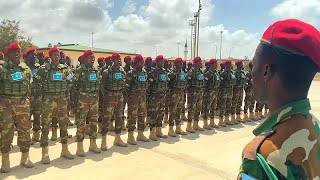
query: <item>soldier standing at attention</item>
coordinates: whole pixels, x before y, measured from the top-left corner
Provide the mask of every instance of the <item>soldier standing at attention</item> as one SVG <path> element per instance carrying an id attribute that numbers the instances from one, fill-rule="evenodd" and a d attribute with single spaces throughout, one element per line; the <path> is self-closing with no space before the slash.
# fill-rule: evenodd
<path id="1" fill-rule="evenodd" d="M 164 59 L 162 55 L 160 55 L 156 57 L 156 68 L 153 69 L 149 75 L 148 73 L 149 79 L 148 77 L 150 84 L 150 95 L 149 93 L 150 99 L 149 103 L 150 109 L 150 134 L 149 139 L 153 141 L 157 141 L 159 139 L 156 137 L 163 138 L 167 138 L 167 135 L 162 134 L 162 123 L 164 115 L 165 101 L 165 94 L 167 90 L 168 86 L 168 80 L 167 73 L 163 67 L 164 65 Z"/>
<path id="2" fill-rule="evenodd" d="M 187 88 L 188 108 L 188 121 L 186 131 L 190 133 L 195 133 L 195 130 L 201 131 L 205 130 L 198 125 L 198 124 L 202 107 L 203 96 L 204 80 L 204 73 L 201 68 L 202 68 L 202 61 L 201 57 L 197 56 L 193 61 L 193 66 L 188 73 L 188 84 Z M 191 125 L 193 120 L 193 126 Z"/>
<path id="3" fill-rule="evenodd" d="M 181 119 L 182 121 L 186 121 L 187 119 L 185 112 L 186 110 L 185 106 L 186 102 L 186 87 L 185 89 L 183 98 L 182 102 L 183 100 L 183 106 L 181 112 Z M 183 60 L 183 64 L 182 68 L 183 72 L 187 73 L 187 61 L 185 60 Z"/>
<path id="4" fill-rule="evenodd" d="M 185 102 L 184 100 L 187 83 L 187 73 L 182 69 L 183 65 L 183 61 L 181 58 L 177 58 L 174 62 L 174 68 L 168 75 L 168 76 L 170 80 L 169 82 L 170 94 L 168 94 L 169 104 L 170 115 L 169 118 L 169 128 L 168 135 L 172 137 L 176 137 L 177 135 L 176 134 L 186 135 L 187 133 L 182 130 L 180 122 L 181 122 L 180 115 Z M 175 123 L 176 127 L 176 129 L 174 132 L 173 127 Z"/>
<path id="5" fill-rule="evenodd" d="M 151 116 L 150 113 L 150 108 L 149 104 L 150 100 L 150 91 L 149 86 L 146 93 L 147 97 L 146 96 L 147 100 L 147 106 L 146 121 L 146 125 L 149 125 L 151 117 L 149 116 Z M 152 61 L 153 61 L 151 57 L 147 57 L 145 60 L 145 65 L 144 63 L 145 69 L 146 70 L 148 77 L 151 72 L 153 68 L 152 65 Z"/>
<path id="6" fill-rule="evenodd" d="M 98 125 L 99 129 L 98 132 L 101 133 L 102 120 L 103 116 L 103 96 L 101 90 L 101 89 L 100 87 L 99 94 L 99 112 Z M 102 73 L 105 69 L 106 65 L 105 62 L 105 58 L 101 57 L 99 58 L 98 59 L 98 68 L 99 74 L 102 78 Z"/>
<path id="7" fill-rule="evenodd" d="M 101 150 L 97 146 L 96 142 L 97 134 L 98 108 L 98 98 L 100 87 L 101 77 L 98 70 L 93 66 L 95 59 L 94 53 L 90 50 L 86 50 L 83 55 L 83 63 L 80 67 L 76 69 L 74 76 L 74 81 L 75 89 L 79 95 L 78 102 L 79 105 L 77 113 L 78 113 L 76 122 L 77 128 L 76 138 L 77 144 L 77 149 L 76 154 L 80 157 L 84 157 L 85 153 L 83 147 L 83 141 L 85 137 L 85 130 L 86 120 L 90 121 L 89 122 L 89 132 L 88 132 L 90 140 L 90 144 L 89 151 L 96 153 L 101 153 Z"/>
<path id="8" fill-rule="evenodd" d="M 40 145 L 42 148 L 42 158 L 41 162 L 44 164 L 49 164 L 50 160 L 48 150 L 48 141 L 49 127 L 51 122 L 55 118 L 59 123 L 60 130 L 60 134 L 62 146 L 61 157 L 68 159 L 74 159 L 74 156 L 69 152 L 68 147 L 68 135 L 67 131 L 68 121 L 68 113 L 67 104 L 68 98 L 66 92 L 68 89 L 69 84 L 72 77 L 68 71 L 68 67 L 64 64 L 59 64 L 60 56 L 58 47 L 54 46 L 49 51 L 49 55 L 52 61 L 40 67 L 40 68 L 37 74 L 34 78 L 39 78 L 41 81 L 43 97 L 43 105 L 41 122 L 42 128 L 42 132 L 41 136 Z"/>
<path id="9" fill-rule="evenodd" d="M 244 115 L 243 120 L 247 122 L 251 122 L 250 121 L 255 119 L 253 109 L 254 111 L 255 99 L 253 95 L 252 86 L 252 72 L 253 64 L 251 60 L 249 63 L 249 71 L 246 75 L 246 82 L 244 87 L 245 91 L 245 98 L 244 103 L 245 101 L 244 110 Z M 249 117 L 248 114 L 248 110 L 249 112 Z"/>
<path id="10" fill-rule="evenodd" d="M 111 61 L 112 56 L 107 56 L 105 59 L 105 67 L 104 71 L 105 70 L 112 66 L 112 59 Z M 115 128 L 114 126 L 115 118 L 114 120 L 114 115 L 112 115 L 111 121 L 107 124 L 109 124 L 108 131 L 114 132 Z"/>
<path id="11" fill-rule="evenodd" d="M 204 73 L 205 81 L 205 85 L 203 99 L 203 105 L 202 110 L 203 114 L 204 124 L 203 128 L 209 130 L 213 128 L 219 128 L 219 126 L 215 124 L 214 119 L 214 115 L 217 104 L 217 100 L 218 96 L 217 95 L 220 85 L 220 76 L 218 72 L 216 71 L 217 65 L 217 61 L 216 59 L 212 59 L 208 62 L 207 66 L 208 70 Z M 208 124 L 208 119 L 210 116 L 210 124 Z"/>
<path id="12" fill-rule="evenodd" d="M 232 125 L 235 124 L 231 122 L 229 118 L 231 113 L 232 100 L 233 94 L 233 86 L 234 86 L 236 82 L 236 78 L 232 70 L 231 71 L 232 62 L 231 60 L 227 60 L 224 62 L 225 66 L 225 70 L 221 72 L 221 90 L 220 95 L 222 99 L 221 100 L 219 115 L 219 124 L 217 125 L 224 127 L 227 125 Z"/>
<path id="13" fill-rule="evenodd" d="M 222 88 L 219 88 L 218 93 L 218 97 L 217 104 L 216 108 L 215 113 L 216 116 L 220 116 L 219 115 L 220 106 L 222 98 L 221 96 Z M 226 62 L 222 61 L 220 64 L 220 70 L 218 70 L 218 72 L 220 76 L 220 81 L 221 79 L 221 75 L 222 73 L 225 69 L 225 65 L 224 63 Z"/>
<path id="14" fill-rule="evenodd" d="M 310 113 L 311 108 L 308 93 L 311 83 L 315 75 L 320 69 L 320 34 L 318 30 L 311 25 L 295 19 L 288 19 L 286 20 L 278 21 L 268 27 L 264 33 L 255 53 L 253 60 L 253 67 L 252 74 L 254 94 L 258 102 L 264 103 L 268 103 L 271 113 L 269 117 L 253 131 L 255 137 L 244 149 L 242 155 L 242 163 L 238 179 L 249 176 L 256 179 L 269 179 L 273 180 L 280 179 L 319 179 L 320 175 L 320 161 L 319 157 L 320 147 L 320 121 Z"/>
<path id="15" fill-rule="evenodd" d="M 137 141 L 149 142 L 150 140 L 145 137 L 143 133 L 145 129 L 145 121 L 144 121 L 146 114 L 146 93 L 148 85 L 147 76 L 147 71 L 143 68 L 144 62 L 143 57 L 139 54 L 133 59 L 133 69 L 128 72 L 126 76 L 126 84 L 128 95 L 128 138 L 127 143 L 133 145 L 137 145 L 136 141 L 134 137 L 134 131 L 137 123 L 138 134 Z"/>
<path id="16" fill-rule="evenodd" d="M 102 137 L 102 141 L 101 150 L 107 150 L 106 143 L 106 139 L 108 123 L 111 123 L 111 119 L 114 113 L 115 123 L 115 138 L 113 144 L 116 146 L 127 147 L 127 144 L 122 141 L 121 136 L 121 130 L 123 126 L 123 91 L 125 87 L 125 72 L 121 66 L 121 58 L 119 53 L 115 52 L 112 56 L 112 66 L 105 70 L 104 71 L 102 77 L 102 83 L 101 87 L 104 98 L 104 117 L 102 123 L 102 132 L 101 130 Z"/>
<path id="17" fill-rule="evenodd" d="M 244 86 L 246 82 L 246 74 L 244 70 L 243 69 L 243 60 L 237 60 L 235 63 L 236 67 L 237 67 L 234 73 L 236 77 L 236 83 L 233 88 L 232 109 L 231 107 L 231 120 L 234 124 L 238 124 L 241 122 L 245 123 L 247 121 L 243 121 L 241 118 L 241 108 L 243 103 L 244 91 Z"/>
<path id="18" fill-rule="evenodd" d="M 16 127 L 18 134 L 18 146 L 22 154 L 20 164 L 26 168 L 31 168 L 35 165 L 29 160 L 29 152 L 31 139 L 30 134 L 31 125 L 30 118 L 30 102 L 28 97 L 30 92 L 31 75 L 31 71 L 25 63 L 20 62 L 21 54 L 21 49 L 18 43 L 15 42 L 10 44 L 7 48 L 8 63 L 7 61 L 2 65 L 0 65 L 0 86 L 2 87 L 0 91 L 0 132 L 2 160 L 1 172 L 6 173 L 10 172 L 10 166 L 9 153 L 11 149 L 11 144 L 13 140 L 14 134 L 14 127 Z"/>
<path id="19" fill-rule="evenodd" d="M 165 100 L 165 111 L 164 118 L 163 122 L 167 124 L 168 123 L 169 115 L 169 89 L 167 89 Z M 167 74 L 170 72 L 170 62 L 169 64 L 168 59 L 164 58 L 164 68 Z"/>
<path id="20" fill-rule="evenodd" d="M 127 73 L 132 70 L 132 61 L 131 56 L 127 55 L 129 56 L 125 56 L 124 61 L 125 62 L 124 71 Z M 127 104 L 127 100 L 128 94 L 125 88 L 123 91 L 124 97 L 123 110 L 125 111 L 126 106 Z M 126 117 L 124 114 L 123 119 L 123 125 L 122 130 L 126 130 L 125 121 L 125 117 Z"/>
<path id="21" fill-rule="evenodd" d="M 26 63 L 30 69 L 31 71 L 31 75 L 33 79 L 33 83 L 31 85 L 30 90 L 31 88 L 30 105 L 30 119 L 33 114 L 33 134 L 31 144 L 34 144 L 34 142 L 39 142 L 40 140 L 40 135 L 41 125 L 40 120 L 42 105 L 42 94 L 41 83 L 39 79 L 35 78 L 33 78 L 37 73 L 40 67 L 40 65 L 37 61 L 36 50 L 35 48 L 29 48 L 26 53 L 27 54 Z"/>

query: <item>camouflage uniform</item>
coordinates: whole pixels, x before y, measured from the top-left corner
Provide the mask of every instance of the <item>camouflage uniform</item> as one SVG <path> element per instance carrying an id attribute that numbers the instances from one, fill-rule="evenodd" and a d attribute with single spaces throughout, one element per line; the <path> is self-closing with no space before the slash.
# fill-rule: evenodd
<path id="1" fill-rule="evenodd" d="M 244 93 L 243 93 L 245 82 L 246 84 L 246 73 L 242 70 L 235 70 L 234 74 L 236 78 L 236 83 L 233 87 L 233 94 L 231 112 L 231 119 L 233 123 L 237 124 L 240 122 L 245 122 L 243 121 L 242 121 L 240 116 L 241 112 L 241 106 L 242 108 Z M 237 116 L 235 120 L 235 115 Z"/>
<path id="2" fill-rule="evenodd" d="M 229 119 L 229 117 L 231 113 L 232 100 L 233 94 L 233 86 L 234 86 L 236 82 L 236 78 L 232 70 L 225 70 L 221 72 L 221 90 L 220 95 L 222 99 L 221 100 L 219 115 L 220 120 L 219 123 L 220 126 L 225 126 L 225 123 L 229 125 L 233 125 L 233 124 Z M 223 122 L 223 119 L 225 116 L 225 120 Z"/>
<path id="3" fill-rule="evenodd" d="M 215 71 L 211 71 L 209 70 L 204 73 L 205 81 L 205 85 L 203 99 L 203 104 L 202 111 L 205 125 L 204 128 L 208 129 L 212 129 L 208 127 L 212 127 L 217 128 L 219 127 L 215 125 L 214 120 L 215 110 L 217 105 L 219 86 L 220 88 L 220 76 L 218 72 L 214 70 Z M 207 120 L 210 116 L 210 126 L 207 126 Z"/>
<path id="4" fill-rule="evenodd" d="M 196 132 L 193 130 L 203 130 L 203 128 L 200 128 L 198 125 L 201 110 L 202 110 L 203 93 L 204 81 L 204 73 L 201 69 L 197 69 L 193 68 L 188 72 L 188 84 L 187 88 L 188 110 L 188 123 L 186 131 L 192 133 Z M 193 122 L 194 120 L 193 127 L 191 127 L 192 120 Z"/>
<path id="5" fill-rule="evenodd" d="M 168 87 L 168 79 L 166 69 L 157 67 L 152 70 L 148 76 L 149 77 L 150 87 L 149 98 L 150 98 L 148 103 L 150 110 L 150 129 L 151 131 L 149 139 L 156 141 L 158 139 L 157 138 L 153 136 L 156 134 L 157 136 L 162 138 L 166 138 L 168 136 L 163 135 L 161 130 L 163 121 L 165 104 L 165 95 Z"/>
<path id="6" fill-rule="evenodd" d="M 253 95 L 252 82 L 252 76 L 251 71 L 246 74 L 245 92 L 245 98 L 244 103 L 245 101 L 244 110 L 244 120 L 249 122 L 251 118 L 251 120 L 255 120 L 254 114 L 253 109 L 254 111 L 255 99 Z M 249 110 L 250 115 L 248 118 L 248 111 Z"/>
<path id="7" fill-rule="evenodd" d="M 253 132 L 256 137 L 244 148 L 242 156 L 242 163 L 238 179 L 241 179 L 241 173 L 244 173 L 256 179 L 271 179 L 265 171 L 263 167 L 259 162 L 265 160 L 273 173 L 278 179 L 316 179 L 320 177 L 320 170 L 319 166 L 320 162 L 319 156 L 320 148 L 320 142 L 319 138 L 320 132 L 320 125 L 319 120 L 310 113 L 310 103 L 308 99 L 298 101 L 289 103 L 281 107 L 272 114 L 259 126 Z"/>
<path id="8" fill-rule="evenodd" d="M 79 95 L 78 104 L 78 109 L 76 119 L 77 131 L 76 135 L 77 137 L 76 142 L 82 142 L 78 144 L 77 154 L 83 157 L 84 153 L 82 143 L 85 137 L 85 130 L 86 120 L 90 121 L 89 122 L 89 132 L 88 132 L 90 140 L 90 150 L 96 153 L 99 153 L 99 150 L 97 150 L 95 140 L 97 137 L 97 131 L 98 109 L 98 96 L 99 94 L 101 77 L 98 70 L 93 67 L 89 67 L 83 64 L 75 72 L 75 89 Z"/>
<path id="9" fill-rule="evenodd" d="M 30 147 L 31 138 L 30 135 L 31 124 L 30 119 L 30 102 L 28 97 L 30 94 L 31 72 L 27 65 L 24 63 L 20 63 L 18 66 L 10 61 L 5 63 L 1 66 L 0 64 L 0 132 L 0 145 L 2 156 L 2 163 L 1 172 L 10 172 L 9 152 L 12 146 L 11 144 L 13 140 L 14 134 L 14 127 L 16 127 L 18 134 L 17 144 L 22 154 L 28 154 Z"/>
<path id="10" fill-rule="evenodd" d="M 102 121 L 101 135 L 106 136 L 108 129 L 109 123 L 111 123 L 112 116 L 114 115 L 115 119 L 115 132 L 118 138 L 120 138 L 120 134 L 123 126 L 123 100 L 123 91 L 125 87 L 125 72 L 122 67 L 116 68 L 114 67 L 116 66 L 112 66 L 105 70 L 104 71 L 102 77 L 102 91 L 104 98 L 104 107 L 103 109 L 104 113 L 104 117 Z M 116 138 L 113 144 L 121 146 L 128 146 L 121 141 L 121 145 L 116 143 Z"/>
<path id="11" fill-rule="evenodd" d="M 147 105 L 146 103 L 147 107 L 147 111 L 146 116 L 147 116 L 146 119 L 146 125 L 149 125 L 151 117 L 150 118 L 150 114 L 151 106 L 149 105 L 150 103 L 150 88 L 148 87 L 146 94 L 147 95 L 146 99 Z M 147 76 L 149 77 L 153 69 L 153 67 L 145 67 L 146 73 L 147 71 Z"/>
<path id="12" fill-rule="evenodd" d="M 185 104 L 185 94 L 187 83 L 187 73 L 186 73 L 182 70 L 176 68 L 168 74 L 169 80 L 170 78 L 169 85 L 170 90 L 168 95 L 169 103 L 170 116 L 169 117 L 169 131 L 168 135 L 175 137 L 176 135 L 174 134 L 180 134 L 185 135 L 185 132 L 182 131 L 180 122 L 181 122 L 180 116 Z M 173 130 L 174 123 L 176 126 L 176 130 L 174 133 Z"/>
<path id="13" fill-rule="evenodd" d="M 169 111 L 170 101 L 169 97 L 170 99 L 170 89 L 168 89 L 165 96 L 165 106 L 164 119 L 164 123 L 168 123 L 169 115 Z M 166 73 L 169 74 L 171 72 L 170 68 L 165 68 Z"/>

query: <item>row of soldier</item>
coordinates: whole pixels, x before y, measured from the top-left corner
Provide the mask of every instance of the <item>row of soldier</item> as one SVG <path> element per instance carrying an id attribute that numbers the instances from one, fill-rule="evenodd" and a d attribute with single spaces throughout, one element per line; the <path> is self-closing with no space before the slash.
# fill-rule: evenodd
<path id="1" fill-rule="evenodd" d="M 128 144 L 136 145 L 138 141 L 147 142 L 169 137 L 162 132 L 162 122 L 168 120 L 169 126 L 168 135 L 174 137 L 178 134 L 184 135 L 198 131 L 246 122 L 252 120 L 257 120 L 263 117 L 262 112 L 263 105 L 256 104 L 256 112 L 254 115 L 253 109 L 255 102 L 252 92 L 251 74 L 243 71 L 243 64 L 241 60 L 236 61 L 236 71 L 232 71 L 232 61 L 228 60 L 221 63 L 221 70 L 217 70 L 217 60 L 213 59 L 206 62 L 206 69 L 202 71 L 202 61 L 200 57 L 196 57 L 190 65 L 180 58 L 175 59 L 172 69 L 162 55 L 156 56 L 154 63 L 150 57 L 145 59 L 140 55 L 136 55 L 132 61 L 130 56 L 125 57 L 126 66 L 122 69 L 120 55 L 116 53 L 106 59 L 98 58 L 99 68 L 94 68 L 95 58 L 94 52 L 87 50 L 79 59 L 80 65 L 73 70 L 69 61 L 61 61 L 61 57 L 59 47 L 54 47 L 49 50 L 49 57 L 44 62 L 44 53 L 37 53 L 33 47 L 25 53 L 24 62 L 20 61 L 21 55 L 21 49 L 18 43 L 11 43 L 7 49 L 7 60 L 2 62 L 0 66 L 0 93 L 1 145 L 2 161 L 1 172 L 10 172 L 10 164 L 9 155 L 15 127 L 18 133 L 18 146 L 22 154 L 20 164 L 27 168 L 33 167 L 33 163 L 29 159 L 31 119 L 33 115 L 33 134 L 32 141 L 39 141 L 42 148 L 42 164 L 50 164 L 48 144 L 48 134 L 52 126 L 52 139 L 55 140 L 57 135 L 57 128 L 59 124 L 62 147 L 61 156 L 67 159 L 75 158 L 68 150 L 68 136 L 67 127 L 70 122 L 68 115 L 70 108 L 75 112 L 77 150 L 76 154 L 81 157 L 85 156 L 83 141 L 85 137 L 85 130 L 87 125 L 90 142 L 89 151 L 96 153 L 107 150 L 106 136 L 108 131 L 112 129 L 112 119 L 115 123 L 115 134 L 114 145 L 124 147 Z M 124 113 L 125 103 L 128 107 L 127 120 L 128 136 L 127 143 L 123 142 L 120 135 L 124 125 Z M 246 93 L 243 120 L 240 115 L 243 98 L 243 88 Z M 96 139 L 99 131 L 102 137 L 100 149 L 96 143 Z M 181 119 L 187 119 L 186 133 L 181 127 Z M 148 138 L 143 134 L 147 124 L 151 130 Z M 200 113 L 204 120 L 204 127 L 199 127 Z M 217 126 L 213 120 L 216 113 L 220 118 Z M 134 132 L 137 124 L 138 136 L 134 138 Z M 185 118 L 185 106 L 186 100 L 188 113 Z"/>

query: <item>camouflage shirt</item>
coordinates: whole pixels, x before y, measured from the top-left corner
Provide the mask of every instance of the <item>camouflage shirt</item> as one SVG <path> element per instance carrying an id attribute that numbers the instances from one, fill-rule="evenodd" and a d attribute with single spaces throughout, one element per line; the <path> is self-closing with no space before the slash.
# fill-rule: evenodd
<path id="1" fill-rule="evenodd" d="M 314 117 L 309 111 L 311 110 L 309 99 L 305 99 L 284 105 L 272 114 L 259 126 L 252 132 L 257 137 L 244 148 L 242 156 L 242 163 L 238 179 L 242 179 L 240 173 L 244 173 L 256 179 L 269 179 L 263 168 L 260 164 L 257 157 L 261 155 L 269 165 L 275 176 L 279 179 L 304 179 L 320 179 L 320 125 L 319 120 Z"/>

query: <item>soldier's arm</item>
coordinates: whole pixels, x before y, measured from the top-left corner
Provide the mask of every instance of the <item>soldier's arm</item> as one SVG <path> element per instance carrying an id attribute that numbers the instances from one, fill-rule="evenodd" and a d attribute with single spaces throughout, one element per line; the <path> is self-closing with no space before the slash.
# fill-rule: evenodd
<path id="1" fill-rule="evenodd" d="M 100 86 L 102 94 L 105 95 L 106 93 L 105 89 L 104 89 L 106 81 L 108 77 L 107 73 L 108 75 L 108 69 L 107 69 L 102 72 L 101 87 Z"/>

